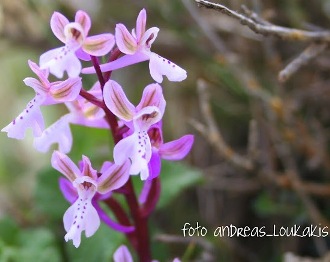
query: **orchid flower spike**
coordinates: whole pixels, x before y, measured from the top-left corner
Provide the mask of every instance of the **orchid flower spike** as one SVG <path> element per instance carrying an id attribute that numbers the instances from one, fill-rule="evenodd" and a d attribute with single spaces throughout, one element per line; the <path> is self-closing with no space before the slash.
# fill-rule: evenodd
<path id="1" fill-rule="evenodd" d="M 63 47 L 53 49 L 41 55 L 40 60 L 40 65 L 42 69 L 49 68 L 50 72 L 58 78 L 62 78 L 65 70 L 67 72 L 69 77 L 75 77 L 79 75 L 81 70 L 81 64 L 77 56 L 82 58 L 87 56 L 87 54 L 93 56 L 102 56 L 108 53 L 113 47 L 115 43 L 114 36 L 111 34 L 102 34 L 88 37 L 88 34 L 91 27 L 91 20 L 87 13 L 81 10 L 76 13 L 74 22 L 71 22 L 64 16 L 56 11 L 52 16 L 50 22 L 51 29 L 56 37 L 66 45 Z"/>
<path id="2" fill-rule="evenodd" d="M 131 128 L 133 132 L 132 134 L 119 141 L 114 148 L 114 160 L 117 165 L 125 161 L 129 158 L 132 163 L 130 170 L 130 174 L 140 174 L 141 180 L 145 180 L 149 177 L 148 164 L 152 155 L 150 139 L 147 133 L 150 126 L 160 121 L 164 113 L 166 102 L 163 95 L 161 86 L 158 84 L 151 84 L 145 87 L 141 100 L 137 107 L 129 102 L 121 86 L 116 81 L 110 80 L 104 85 L 104 100 L 107 107 L 120 119 L 126 122 L 127 126 Z"/>
<path id="3" fill-rule="evenodd" d="M 82 164 L 80 169 L 76 166 L 68 156 L 57 151 L 54 151 L 51 162 L 53 167 L 64 175 L 72 184 L 78 193 L 78 197 L 65 213 L 63 219 L 65 229 L 67 233 L 65 236 L 65 241 L 73 240 L 74 247 L 79 247 L 81 240 L 81 235 L 82 231 L 85 231 L 86 238 L 92 236 L 97 230 L 100 224 L 100 218 L 98 213 L 92 203 L 92 201 L 96 193 L 106 194 L 123 186 L 129 178 L 129 174 L 128 171 L 130 167 L 129 161 L 123 162 L 122 165 L 112 165 L 104 171 L 100 177 L 97 176 L 97 171 L 92 168 L 90 161 L 86 156 L 82 156 Z"/>
<path id="4" fill-rule="evenodd" d="M 120 51 L 126 55 L 112 62 L 100 66 L 102 72 L 112 71 L 130 65 L 144 61 L 149 60 L 149 67 L 151 76 L 156 82 L 161 83 L 164 75 L 171 81 L 181 81 L 186 79 L 187 75 L 186 71 L 180 67 L 150 50 L 152 44 L 155 40 L 159 31 L 159 28 L 155 27 L 146 30 L 146 23 L 147 15 L 145 9 L 142 9 L 137 18 L 135 30 L 133 29 L 131 34 L 123 24 L 116 24 L 115 35 L 116 43 Z M 82 69 L 82 72 L 87 74 L 96 72 L 93 67 Z"/>

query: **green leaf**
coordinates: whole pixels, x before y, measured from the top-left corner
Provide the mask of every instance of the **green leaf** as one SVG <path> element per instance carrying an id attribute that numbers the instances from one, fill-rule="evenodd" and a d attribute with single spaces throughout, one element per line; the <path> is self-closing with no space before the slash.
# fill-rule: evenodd
<path id="1" fill-rule="evenodd" d="M 62 260 L 59 249 L 56 245 L 55 237 L 51 231 L 45 228 L 38 228 L 36 229 L 28 229 L 21 232 L 20 237 L 21 246 L 17 255 L 17 261 L 32 262 L 36 261 L 41 262 L 58 262 Z"/>
<path id="2" fill-rule="evenodd" d="M 7 218 L 3 218 L 0 222 L 0 237 L 3 242 L 4 245 L 14 245 L 17 243 L 17 239 L 19 232 L 19 228 L 12 218 L 6 217 Z"/>
<path id="3" fill-rule="evenodd" d="M 167 205 L 174 199 L 177 197 L 180 192 L 189 187 L 197 184 L 202 182 L 202 175 L 199 170 L 177 162 L 171 162 L 163 161 L 162 164 L 161 178 L 161 182 L 162 190 L 159 203 L 158 202 L 157 208 L 163 208 Z"/>
<path id="4" fill-rule="evenodd" d="M 37 177 L 37 183 L 35 195 L 36 204 L 37 208 L 52 219 L 55 220 L 61 220 L 65 211 L 69 207 L 69 203 L 65 199 L 60 190 L 58 180 L 61 175 L 59 172 L 52 168 L 48 168 L 40 172 Z"/>

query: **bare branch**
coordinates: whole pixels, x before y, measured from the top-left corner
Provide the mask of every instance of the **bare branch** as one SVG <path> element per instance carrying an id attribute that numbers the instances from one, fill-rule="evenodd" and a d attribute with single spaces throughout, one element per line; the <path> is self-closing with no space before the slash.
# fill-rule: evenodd
<path id="1" fill-rule="evenodd" d="M 220 132 L 214 119 L 210 105 L 209 98 L 209 94 L 206 89 L 206 83 L 202 80 L 198 80 L 197 86 L 199 98 L 200 106 L 203 116 L 206 122 L 206 127 L 194 120 L 189 122 L 209 141 L 209 142 L 217 151 L 221 157 L 223 157 L 234 165 L 249 171 L 251 171 L 253 167 L 251 160 L 245 157 L 239 155 L 235 153 L 233 149 L 228 146 L 224 140 Z"/>
<path id="2" fill-rule="evenodd" d="M 286 66 L 283 70 L 279 72 L 279 74 L 278 78 L 280 82 L 284 82 L 286 81 L 303 66 L 307 64 L 314 58 L 327 49 L 328 45 L 328 44 L 325 43 L 317 44 L 314 43 L 309 46 L 297 57 Z"/>
<path id="3" fill-rule="evenodd" d="M 252 19 L 232 10 L 228 8 L 223 5 L 203 0 L 195 0 L 199 6 L 215 10 L 225 14 L 237 20 L 242 24 L 248 27 L 257 34 L 261 34 L 265 36 L 270 35 L 276 36 L 286 40 L 299 41 L 309 41 L 330 42 L 330 31 L 311 31 L 289 28 L 275 25 L 271 24 L 260 23 L 256 18 Z"/>

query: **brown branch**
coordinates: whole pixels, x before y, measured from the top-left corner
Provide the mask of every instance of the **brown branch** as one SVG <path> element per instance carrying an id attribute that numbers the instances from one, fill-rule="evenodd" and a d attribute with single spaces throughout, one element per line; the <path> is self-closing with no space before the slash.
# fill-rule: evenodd
<path id="1" fill-rule="evenodd" d="M 286 81 L 303 66 L 307 64 L 314 58 L 320 54 L 327 49 L 328 45 L 328 44 L 324 43 L 318 44 L 313 43 L 305 49 L 302 53 L 287 65 L 284 69 L 279 72 L 278 78 L 280 82 L 284 82 Z"/>
<path id="2" fill-rule="evenodd" d="M 311 31 L 289 28 L 275 25 L 271 24 L 260 23 L 256 18 L 252 19 L 232 10 L 228 8 L 223 5 L 203 0 L 195 0 L 199 6 L 215 10 L 225 14 L 237 20 L 242 24 L 247 26 L 253 31 L 258 34 L 266 36 L 271 35 L 279 37 L 286 40 L 299 41 L 309 41 L 330 42 L 330 31 Z"/>
<path id="3" fill-rule="evenodd" d="M 228 146 L 224 140 L 218 127 L 214 119 L 210 105 L 209 93 L 207 92 L 206 83 L 202 80 L 198 80 L 197 85 L 198 92 L 201 111 L 204 118 L 206 122 L 206 126 L 194 120 L 190 121 L 190 124 L 205 137 L 208 141 L 217 151 L 221 157 L 223 157 L 234 165 L 249 171 L 253 170 L 253 164 L 251 160 L 247 158 L 237 154 L 233 149 Z"/>

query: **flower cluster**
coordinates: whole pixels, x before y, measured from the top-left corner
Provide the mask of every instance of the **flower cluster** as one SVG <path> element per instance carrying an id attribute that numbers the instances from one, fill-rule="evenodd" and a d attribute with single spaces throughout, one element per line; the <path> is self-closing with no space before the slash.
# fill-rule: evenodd
<path id="1" fill-rule="evenodd" d="M 159 30 L 156 26 L 146 30 L 146 12 L 143 8 L 138 15 L 135 28 L 131 32 L 122 24 L 116 24 L 115 34 L 107 33 L 88 37 L 91 26 L 91 20 L 87 13 L 80 11 L 76 13 L 74 22 L 70 22 L 66 17 L 55 11 L 49 23 L 54 34 L 65 45 L 46 52 L 40 56 L 39 65 L 29 60 L 29 66 L 37 78 L 27 77 L 23 82 L 34 89 L 35 95 L 22 112 L 10 123 L 2 129 L 10 138 L 23 139 L 27 129 L 32 128 L 34 139 L 34 147 L 41 152 L 48 152 L 53 144 L 58 144 L 58 149 L 52 153 L 51 165 L 66 177 L 59 180 L 60 188 L 65 198 L 72 204 L 65 213 L 63 219 L 66 232 L 65 241 L 71 240 L 77 248 L 81 242 L 81 234 L 84 230 L 86 237 L 92 236 L 98 228 L 101 220 L 110 227 L 126 234 L 132 245 L 138 252 L 139 257 L 148 257 L 145 244 L 143 232 L 139 228 L 153 209 L 159 197 L 159 177 L 161 170 L 161 159 L 172 160 L 179 160 L 185 157 L 191 149 L 194 139 L 192 135 L 186 135 L 176 140 L 164 144 L 162 130 L 162 119 L 167 105 L 160 84 L 165 76 L 171 81 L 183 81 L 187 76 L 186 71 L 180 67 L 150 50 L 152 44 L 156 39 Z M 78 166 L 66 155 L 71 151 L 73 140 L 70 128 L 71 124 L 97 128 L 109 129 L 114 139 L 113 162 L 105 161 L 99 171 L 93 169 L 89 157 L 83 156 Z M 110 78 L 111 72 L 149 59 L 149 70 L 154 82 L 144 88 L 139 104 L 135 106 L 128 99 L 121 85 Z M 69 112 L 45 129 L 41 107 L 64 103 Z M 130 182 L 130 175 L 139 175 L 145 185 L 138 200 Z M 115 193 L 124 194 L 131 210 L 130 218 L 112 196 Z M 126 247 L 121 247 L 114 256 L 116 261 L 133 261 Z M 98 81 L 90 88 L 84 86 L 82 74 L 93 74 L 97 75 Z M 103 200 L 113 212 L 118 221 L 112 220 L 100 205 Z M 92 62 L 92 67 L 82 69 L 81 60 Z M 49 80 L 49 73 L 59 79 L 67 75 L 66 79 L 53 82 Z M 99 57 L 107 58 L 109 63 L 99 65 Z M 126 260 L 119 259 L 120 255 L 126 257 Z"/>

